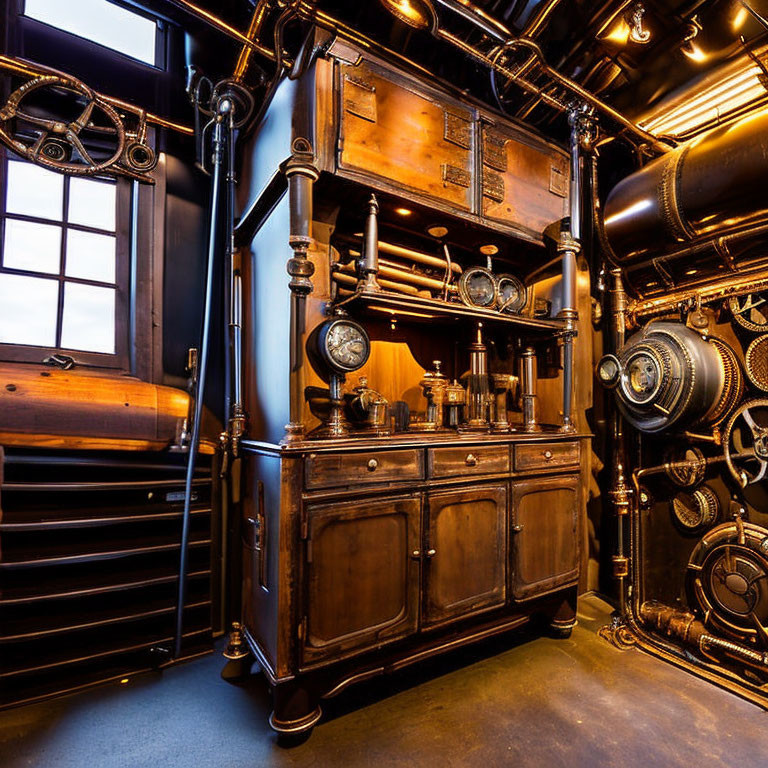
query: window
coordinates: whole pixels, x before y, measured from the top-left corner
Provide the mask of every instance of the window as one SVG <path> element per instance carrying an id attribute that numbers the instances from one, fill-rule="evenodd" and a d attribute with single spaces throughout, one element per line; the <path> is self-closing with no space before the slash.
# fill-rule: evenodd
<path id="1" fill-rule="evenodd" d="M 71 2 L 60 0 L 25 0 L 24 15 L 109 48 L 151 65 L 158 64 L 158 36 L 159 30 L 157 22 L 106 0 L 78 0 Z"/>
<path id="2" fill-rule="evenodd" d="M 120 233 L 119 209 L 127 207 L 127 195 L 117 181 L 62 175 L 27 162 L 8 157 L 0 160 L 4 164 L 0 194 L 0 351 L 5 359 L 41 360 L 53 351 L 69 352 L 79 361 L 118 367 L 125 352 L 124 329 L 120 309 L 127 280 L 124 255 L 125 239 Z"/>

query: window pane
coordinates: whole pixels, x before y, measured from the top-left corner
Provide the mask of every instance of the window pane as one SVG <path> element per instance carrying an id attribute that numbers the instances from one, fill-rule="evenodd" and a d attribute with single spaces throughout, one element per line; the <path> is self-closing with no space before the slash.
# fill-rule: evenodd
<path id="1" fill-rule="evenodd" d="M 9 268 L 59 274 L 61 239 L 61 227 L 52 225 L 15 220 L 6 218 L 3 253 L 3 265 Z"/>
<path id="2" fill-rule="evenodd" d="M 0 274 L 0 343 L 22 344 L 41 346 L 55 346 L 56 328 L 56 320 L 58 305 L 58 281 L 17 275 Z"/>
<path id="3" fill-rule="evenodd" d="M 68 222 L 94 228 L 115 231 L 116 203 L 116 185 L 87 179 L 71 178 L 70 184 Z"/>
<path id="4" fill-rule="evenodd" d="M 64 176 L 53 171 L 26 162 L 8 161 L 7 212 L 39 217 L 61 221 L 63 209 L 63 192 Z"/>
<path id="5" fill-rule="evenodd" d="M 68 229 L 67 234 L 66 263 L 65 276 L 111 283 L 115 282 L 115 266 L 116 238 L 108 235 L 102 235 Z"/>
<path id="6" fill-rule="evenodd" d="M 155 64 L 155 44 L 156 22 L 113 4 L 103 0 L 78 0 L 74 2 L 65 2 L 61 0 L 26 0 L 24 11 L 25 15 L 105 46 L 150 64 Z"/>
<path id="7" fill-rule="evenodd" d="M 61 344 L 62 348 L 107 353 L 115 353 L 115 289 L 72 283 L 65 283 L 64 305 Z"/>

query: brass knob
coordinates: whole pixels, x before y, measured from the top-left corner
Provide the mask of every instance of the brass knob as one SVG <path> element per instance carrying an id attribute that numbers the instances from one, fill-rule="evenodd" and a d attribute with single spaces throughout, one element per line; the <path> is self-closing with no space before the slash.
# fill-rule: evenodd
<path id="1" fill-rule="evenodd" d="M 432 557 L 436 554 L 436 550 L 434 549 L 428 549 L 426 553 L 425 553 L 427 557 L 431 558 Z"/>
<path id="2" fill-rule="evenodd" d="M 368 461 L 367 466 L 368 470 L 372 472 L 376 470 L 378 466 L 379 463 L 377 459 L 373 458 L 372 458 Z"/>
<path id="3" fill-rule="evenodd" d="M 545 450 L 543 453 L 543 457 L 548 461 L 552 459 L 553 455 L 552 451 L 550 450 Z"/>
<path id="4" fill-rule="evenodd" d="M 477 458 L 474 454 L 470 453 L 471 454 L 468 454 L 465 460 L 465 464 L 468 466 L 476 466 L 478 462 Z"/>
<path id="5" fill-rule="evenodd" d="M 520 533 L 523 529 L 523 525 L 521 524 L 516 524 L 512 526 L 512 531 L 516 533 Z"/>
<path id="6" fill-rule="evenodd" d="M 418 550 L 413 550 L 411 554 L 411 557 L 415 559 L 419 559 L 421 556 L 421 551 L 417 549 Z"/>

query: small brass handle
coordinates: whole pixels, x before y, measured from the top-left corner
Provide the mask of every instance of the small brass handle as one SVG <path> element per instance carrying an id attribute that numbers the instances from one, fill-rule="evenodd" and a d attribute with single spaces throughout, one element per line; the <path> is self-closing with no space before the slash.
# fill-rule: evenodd
<path id="1" fill-rule="evenodd" d="M 471 453 L 466 456 L 465 463 L 468 466 L 476 466 L 478 462 L 478 461 L 477 457 L 473 454 Z"/>
<path id="2" fill-rule="evenodd" d="M 521 524 L 516 524 L 512 526 L 512 531 L 516 533 L 520 533 L 523 529 L 523 525 Z"/>
<path id="3" fill-rule="evenodd" d="M 378 466 L 379 463 L 377 459 L 373 458 L 372 458 L 368 461 L 367 466 L 368 470 L 372 472 L 376 470 Z"/>
<path id="4" fill-rule="evenodd" d="M 419 559 L 421 556 L 421 551 L 417 549 L 418 550 L 413 550 L 411 554 L 411 557 L 415 559 Z"/>
<path id="5" fill-rule="evenodd" d="M 425 553 L 427 557 L 431 558 L 432 556 L 433 558 L 436 553 L 436 550 L 434 549 L 428 549 L 426 553 Z"/>
<path id="6" fill-rule="evenodd" d="M 548 461 L 552 459 L 553 455 L 552 451 L 550 450 L 545 450 L 543 453 L 543 457 Z"/>

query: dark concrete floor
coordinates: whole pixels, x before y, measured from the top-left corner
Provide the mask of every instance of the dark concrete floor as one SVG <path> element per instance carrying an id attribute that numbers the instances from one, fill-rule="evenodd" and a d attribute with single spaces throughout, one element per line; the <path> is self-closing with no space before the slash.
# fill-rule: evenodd
<path id="1" fill-rule="evenodd" d="M 512 645 L 509 637 L 358 686 L 324 705 L 326 715 L 306 742 L 289 750 L 280 747 L 266 724 L 270 708 L 266 684 L 258 674 L 239 686 L 221 680 L 222 657 L 207 657 L 162 673 L 68 697 L 0 713 L 0 766 L 47 768 L 234 768 L 300 766 L 335 768 L 403 766 L 552 768 L 603 767 L 767 768 L 768 764 L 767 714 L 757 707 L 637 650 L 619 651 L 596 636 L 596 629 L 608 619 L 608 605 L 590 596 L 580 603 L 580 624 L 569 641 L 538 638 Z"/>

